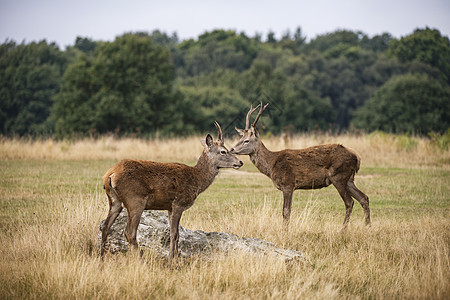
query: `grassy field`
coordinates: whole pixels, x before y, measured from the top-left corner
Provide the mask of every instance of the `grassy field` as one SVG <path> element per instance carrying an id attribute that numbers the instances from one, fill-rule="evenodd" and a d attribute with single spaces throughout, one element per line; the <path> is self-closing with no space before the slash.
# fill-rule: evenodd
<path id="1" fill-rule="evenodd" d="M 0 299 L 81 299 L 98 298 L 113 299 L 160 298 L 183 299 L 340 299 L 346 298 L 379 299 L 450 299 L 450 150 L 440 150 L 427 139 L 379 134 L 358 136 L 338 136 L 318 135 L 296 136 L 288 140 L 276 137 L 262 139 L 270 149 L 299 148 L 322 143 L 342 143 L 356 150 L 362 157 L 361 169 L 356 178 L 356 185 L 369 196 L 372 215 L 372 228 L 365 228 L 362 209 L 356 202 L 347 232 L 340 233 L 345 211 L 343 202 L 333 187 L 312 191 L 296 191 L 294 195 L 290 232 L 282 232 L 282 196 L 269 179 L 258 173 L 247 157 L 242 157 L 245 165 L 240 171 L 223 170 L 209 189 L 199 196 L 195 204 L 183 214 L 181 225 L 194 230 L 219 231 L 268 240 L 280 247 L 296 249 L 305 253 L 313 264 L 288 264 L 272 258 L 261 258 L 239 255 L 226 257 L 219 254 L 208 260 L 200 258 L 182 259 L 178 269 L 169 268 L 166 261 L 146 252 L 142 260 L 132 254 L 108 256 L 104 262 L 100 262 L 97 241 L 98 223 L 107 215 L 107 200 L 102 188 L 101 178 L 107 169 L 122 158 L 132 158 L 183 162 L 193 166 L 202 149 L 198 138 L 159 140 L 116 139 L 109 137 L 97 140 L 65 141 L 36 141 L 0 139 Z"/>

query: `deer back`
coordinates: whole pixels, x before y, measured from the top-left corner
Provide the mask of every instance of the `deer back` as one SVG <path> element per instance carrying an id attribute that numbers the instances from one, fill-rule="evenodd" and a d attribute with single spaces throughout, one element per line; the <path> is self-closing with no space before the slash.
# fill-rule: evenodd
<path id="1" fill-rule="evenodd" d="M 320 145 L 302 149 L 294 150 L 285 150 L 274 152 L 275 157 L 270 176 L 277 187 L 286 186 L 292 186 L 296 189 L 303 189 L 320 188 L 325 187 L 331 184 L 329 177 L 342 172 L 342 176 L 349 178 L 356 173 L 359 168 L 359 158 L 354 152 L 339 144 L 329 144 L 327 145 Z"/>
<path id="2" fill-rule="evenodd" d="M 201 191 L 202 184 L 206 179 L 205 174 L 194 168 L 180 163 L 163 163 L 150 161 L 125 159 L 121 161 L 108 171 L 104 177 L 105 189 L 110 179 L 110 184 L 126 207 L 132 199 L 145 199 L 146 203 L 146 209 L 168 209 L 172 205 L 174 201 L 179 201 L 181 205 L 186 206 L 190 205 Z"/>

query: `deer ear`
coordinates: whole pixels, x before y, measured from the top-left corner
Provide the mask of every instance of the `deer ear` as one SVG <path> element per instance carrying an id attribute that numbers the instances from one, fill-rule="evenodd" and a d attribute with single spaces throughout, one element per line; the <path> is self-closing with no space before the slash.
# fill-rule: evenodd
<path id="1" fill-rule="evenodd" d="M 206 139 L 206 144 L 208 147 L 212 147 L 214 144 L 212 136 L 209 134 L 207 134 Z"/>
<path id="2" fill-rule="evenodd" d="M 251 130 L 250 128 L 252 134 L 255 135 L 258 139 L 259 137 L 259 133 L 254 126 L 251 126 Z"/>
<path id="3" fill-rule="evenodd" d="M 245 130 L 240 129 L 236 127 L 235 128 L 235 129 L 241 137 L 242 136 L 243 136 L 245 132 Z"/>

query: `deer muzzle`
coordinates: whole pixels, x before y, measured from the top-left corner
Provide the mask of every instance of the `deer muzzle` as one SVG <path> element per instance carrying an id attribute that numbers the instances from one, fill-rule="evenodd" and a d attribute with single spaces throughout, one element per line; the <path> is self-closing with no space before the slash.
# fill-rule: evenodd
<path id="1" fill-rule="evenodd" d="M 243 166 L 243 162 L 241 161 L 239 161 L 239 164 L 234 164 L 233 167 L 234 169 L 238 169 Z"/>

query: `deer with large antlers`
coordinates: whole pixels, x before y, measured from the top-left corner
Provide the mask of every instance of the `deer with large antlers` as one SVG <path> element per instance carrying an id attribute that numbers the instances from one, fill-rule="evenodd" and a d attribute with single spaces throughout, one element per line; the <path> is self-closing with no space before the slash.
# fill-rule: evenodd
<path id="1" fill-rule="evenodd" d="M 239 168 L 244 164 L 237 157 L 231 154 L 225 146 L 222 131 L 219 124 L 215 122 L 218 133 L 218 139 L 215 143 L 209 133 L 202 142 L 204 149 L 196 165 L 192 167 L 178 163 L 165 163 L 141 160 L 134 160 L 126 159 L 121 161 L 108 170 L 104 176 L 104 186 L 109 202 L 109 212 L 102 229 L 101 248 L 101 258 L 105 253 L 105 244 L 111 227 L 124 206 L 128 212 L 127 226 L 124 232 L 128 243 L 138 249 L 136 234 L 143 210 L 167 210 L 170 224 L 170 238 L 169 265 L 176 261 L 178 250 L 179 224 L 182 213 L 193 205 L 198 195 L 211 185 L 220 168 Z"/>
<path id="2" fill-rule="evenodd" d="M 269 177 L 277 188 L 282 191 L 284 200 L 283 211 L 283 218 L 284 228 L 288 230 L 293 192 L 298 189 L 319 189 L 333 184 L 343 200 L 346 208 L 346 212 L 342 229 L 347 227 L 354 202 L 353 197 L 360 203 L 364 211 L 366 225 L 370 225 L 370 218 L 369 199 L 354 183 L 354 178 L 360 167 L 360 158 L 356 153 L 340 144 L 332 144 L 320 145 L 298 150 L 292 150 L 270 151 L 265 147 L 255 126 L 262 113 L 268 105 L 263 106 L 261 102 L 256 108 L 251 107 L 246 117 L 246 126 L 244 130 L 236 128 L 241 137 L 237 144 L 229 151 L 234 154 L 249 155 L 250 159 L 260 172 Z M 251 115 L 259 107 L 259 112 L 249 129 L 249 119 Z"/>

